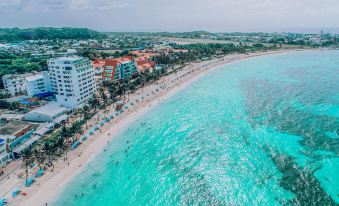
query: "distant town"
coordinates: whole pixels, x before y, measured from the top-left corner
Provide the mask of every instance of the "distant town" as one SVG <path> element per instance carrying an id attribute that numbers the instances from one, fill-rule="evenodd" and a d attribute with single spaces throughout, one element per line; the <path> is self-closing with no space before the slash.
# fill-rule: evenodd
<path id="1" fill-rule="evenodd" d="M 243 54 L 259 52 L 298 49 L 330 48 L 335 50 L 339 45 L 339 35 L 322 32 L 315 34 L 277 33 L 211 33 L 202 31 L 178 33 L 101 33 L 86 29 L 60 28 L 38 28 L 34 29 L 0 29 L 0 155 L 0 179 L 20 167 L 25 168 L 26 182 L 29 182 L 28 172 L 35 162 L 43 170 L 45 164 L 51 164 L 51 156 L 64 153 L 77 147 L 83 139 L 89 138 L 83 132 L 89 128 L 88 121 L 96 120 L 97 125 L 115 118 L 106 112 L 111 106 L 118 114 L 127 109 L 128 96 L 148 85 L 156 82 L 167 75 L 175 73 L 191 63 L 208 61 L 214 59 L 221 59 L 230 54 Z"/>

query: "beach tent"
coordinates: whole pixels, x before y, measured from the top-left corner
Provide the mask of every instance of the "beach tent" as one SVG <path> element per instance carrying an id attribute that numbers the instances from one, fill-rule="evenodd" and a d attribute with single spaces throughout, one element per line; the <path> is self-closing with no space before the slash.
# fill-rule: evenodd
<path id="1" fill-rule="evenodd" d="M 87 137 L 85 134 L 82 138 L 82 141 L 84 141 L 88 138 Z"/>
<path id="2" fill-rule="evenodd" d="M 74 149 L 79 146 L 80 142 L 78 139 L 77 141 L 75 141 L 71 147 L 71 150 L 75 150 Z"/>
<path id="3" fill-rule="evenodd" d="M 16 197 L 19 193 L 20 192 L 19 188 L 15 188 L 13 192 L 12 193 L 12 197 Z"/>
<path id="4" fill-rule="evenodd" d="M 41 169 L 41 171 L 40 169 L 36 175 L 36 177 L 40 177 L 44 174 L 44 170 Z"/>
<path id="5" fill-rule="evenodd" d="M 0 199 L 0 206 L 3 206 L 7 203 L 5 198 L 1 198 L 3 199 Z"/>
<path id="6" fill-rule="evenodd" d="M 29 178 L 26 182 L 25 185 L 26 187 L 30 187 L 31 183 L 32 184 L 34 180 L 33 178 Z"/>

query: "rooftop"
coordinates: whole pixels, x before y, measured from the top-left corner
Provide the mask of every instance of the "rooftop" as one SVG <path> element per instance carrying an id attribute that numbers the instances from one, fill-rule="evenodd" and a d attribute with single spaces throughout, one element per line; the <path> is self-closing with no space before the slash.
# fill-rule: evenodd
<path id="1" fill-rule="evenodd" d="M 71 63 L 81 61 L 88 60 L 87 58 L 78 56 L 70 56 L 68 57 L 61 57 L 50 59 L 49 62 L 53 61 L 56 62 L 73 62 Z"/>
<path id="2" fill-rule="evenodd" d="M 13 135 L 23 129 L 27 127 L 33 125 L 27 122 L 21 121 L 11 121 L 5 126 L 0 128 L 0 135 L 4 135 L 2 136 L 9 135 Z"/>
<path id="3" fill-rule="evenodd" d="M 26 114 L 38 113 L 53 117 L 57 115 L 66 111 L 68 109 L 64 107 L 61 107 L 58 103 L 54 102 L 52 102 L 40 107 L 39 107 L 33 110 Z"/>
<path id="4" fill-rule="evenodd" d="M 43 75 L 42 74 L 39 74 L 35 75 L 26 77 L 26 80 L 29 81 L 34 81 L 40 79 L 44 78 L 43 77 Z"/>

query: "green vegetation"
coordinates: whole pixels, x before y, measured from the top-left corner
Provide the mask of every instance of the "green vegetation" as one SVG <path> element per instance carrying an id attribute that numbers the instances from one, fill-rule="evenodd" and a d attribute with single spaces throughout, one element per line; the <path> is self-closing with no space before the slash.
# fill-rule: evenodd
<path id="1" fill-rule="evenodd" d="M 62 28 L 41 27 L 37 28 L 30 28 L 26 29 L 12 28 L 0 28 L 0 42 L 10 42 L 28 40 L 37 40 L 46 39 L 50 40 L 59 39 L 94 39 L 103 38 L 106 36 L 99 32 L 85 28 L 68 28 L 66 27 Z"/>
<path id="2" fill-rule="evenodd" d="M 266 47 L 261 44 L 254 44 L 251 46 L 246 46 L 241 44 L 237 46 L 233 44 L 221 44 L 192 44 L 184 45 L 170 44 L 174 48 L 182 51 L 176 52 L 161 53 L 161 55 L 153 57 L 153 60 L 158 64 L 163 64 L 167 65 L 176 64 L 184 64 L 189 62 L 207 59 L 219 55 L 224 55 L 234 53 L 243 53 L 268 50 L 275 49 L 275 47 Z"/>
<path id="3" fill-rule="evenodd" d="M 47 66 L 47 57 L 38 57 L 40 58 L 27 57 L 24 55 L 18 55 L 11 53 L 4 52 L 0 52 L 0 79 L 3 75 L 8 74 L 21 74 L 30 72 L 35 71 L 40 71 L 44 70 Z"/>

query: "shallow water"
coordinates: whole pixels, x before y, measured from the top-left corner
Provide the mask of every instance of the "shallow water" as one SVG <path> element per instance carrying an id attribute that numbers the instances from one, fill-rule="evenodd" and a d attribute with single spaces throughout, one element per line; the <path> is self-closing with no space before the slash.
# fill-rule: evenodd
<path id="1" fill-rule="evenodd" d="M 227 65 L 208 74 L 185 90 L 181 91 L 140 119 L 119 137 L 114 140 L 108 148 L 93 161 L 87 165 L 86 169 L 69 183 L 54 205 L 339 205 L 339 51 L 306 51 L 260 57 L 241 62 Z"/>

